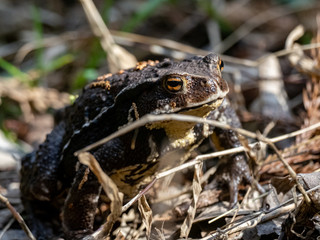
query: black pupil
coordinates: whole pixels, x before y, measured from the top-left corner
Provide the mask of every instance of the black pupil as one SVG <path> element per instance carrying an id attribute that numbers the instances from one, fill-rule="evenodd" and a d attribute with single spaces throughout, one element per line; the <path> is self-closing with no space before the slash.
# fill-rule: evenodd
<path id="1" fill-rule="evenodd" d="M 177 80 L 173 79 L 169 79 L 171 80 L 168 80 L 168 84 L 172 87 L 174 87 L 178 86 L 182 84 L 180 79 L 175 79 Z"/>
<path id="2" fill-rule="evenodd" d="M 220 68 L 223 68 L 224 66 L 224 62 L 222 60 L 220 63 Z"/>

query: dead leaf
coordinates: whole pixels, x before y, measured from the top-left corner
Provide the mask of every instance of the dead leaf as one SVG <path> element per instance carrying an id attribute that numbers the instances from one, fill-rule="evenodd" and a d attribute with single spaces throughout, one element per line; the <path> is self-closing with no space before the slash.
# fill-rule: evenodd
<path id="1" fill-rule="evenodd" d="M 103 239 L 109 235 L 113 225 L 118 218 L 122 212 L 122 200 L 123 196 L 120 194 L 116 185 L 112 180 L 101 168 L 99 164 L 92 154 L 88 152 L 83 152 L 78 155 L 79 161 L 83 164 L 87 165 L 90 169 L 95 175 L 97 177 L 105 192 L 111 201 L 110 211 L 112 212 L 109 215 L 105 224 L 94 233 L 91 235 L 96 239 Z"/>
<path id="2" fill-rule="evenodd" d="M 195 169 L 194 173 L 193 184 L 192 191 L 193 189 L 193 199 L 190 206 L 188 210 L 188 214 L 183 223 L 181 227 L 181 231 L 180 236 L 182 238 L 187 238 L 191 229 L 194 218 L 196 213 L 197 205 L 202 188 L 201 185 L 201 176 L 200 178 L 202 171 L 202 163 L 195 165 Z"/>
<path id="3" fill-rule="evenodd" d="M 146 199 L 145 195 L 141 195 L 143 196 L 138 200 L 138 208 L 140 213 L 142 217 L 143 223 L 144 223 L 146 227 L 146 231 L 147 239 L 150 239 L 151 230 L 153 218 L 152 220 L 152 211 Z"/>

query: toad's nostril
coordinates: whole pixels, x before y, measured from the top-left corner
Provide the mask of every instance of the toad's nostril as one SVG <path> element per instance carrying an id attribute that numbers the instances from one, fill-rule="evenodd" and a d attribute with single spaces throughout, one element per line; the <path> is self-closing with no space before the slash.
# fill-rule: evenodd
<path id="1" fill-rule="evenodd" d="M 207 79 L 202 79 L 200 82 L 201 86 L 203 87 L 207 86 Z"/>

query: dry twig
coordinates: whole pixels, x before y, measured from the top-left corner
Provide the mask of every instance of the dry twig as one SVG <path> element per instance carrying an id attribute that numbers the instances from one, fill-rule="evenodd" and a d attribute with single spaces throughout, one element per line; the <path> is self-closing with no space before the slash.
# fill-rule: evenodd
<path id="1" fill-rule="evenodd" d="M 2 230 L 0 233 L 0 240 L 1 240 L 4 235 L 9 228 L 11 227 L 15 220 L 16 219 L 12 218 L 10 220 Z"/>
<path id="2" fill-rule="evenodd" d="M 82 4 L 85 12 L 92 29 L 95 35 L 100 38 L 101 45 L 105 51 L 109 55 L 107 56 L 110 68 L 110 72 L 117 72 L 122 69 L 131 68 L 129 67 L 134 67 L 137 61 L 135 57 L 130 53 L 115 43 L 109 31 L 97 9 L 92 1 L 93 0 L 82 0 L 80 1 Z"/>
<path id="3" fill-rule="evenodd" d="M 21 216 L 16 210 L 10 203 L 8 199 L 1 194 L 0 195 L 0 201 L 1 201 L 5 204 L 12 214 L 15 219 L 20 225 L 21 227 L 24 231 L 28 237 L 28 238 L 32 240 L 36 240 L 32 233 L 26 224 Z"/>
<path id="4" fill-rule="evenodd" d="M 259 139 L 262 141 L 266 142 L 273 150 L 281 161 L 288 171 L 290 175 L 296 183 L 298 188 L 303 195 L 305 200 L 308 205 L 309 203 L 310 205 L 311 201 L 305 190 L 301 184 L 298 180 L 297 176 L 295 172 L 291 167 L 284 159 L 282 155 L 275 145 L 270 140 L 266 138 L 261 135 Z"/>
<path id="5" fill-rule="evenodd" d="M 253 214 L 251 214 L 251 218 L 243 220 L 244 219 L 240 219 L 231 226 L 225 229 L 217 231 L 216 233 L 210 234 L 210 236 L 200 239 L 202 240 L 212 240 L 216 239 L 220 236 L 223 235 L 230 234 L 242 231 L 250 227 L 250 228 L 257 225 L 257 224 L 269 221 L 282 215 L 288 214 L 290 212 L 295 209 L 296 206 L 294 202 L 296 200 L 293 198 L 291 198 L 286 201 L 278 206 L 272 209 L 265 211 L 265 210 L 257 212 Z M 317 187 L 312 188 L 305 192 L 310 193 L 320 188 L 320 186 L 315 186 Z M 303 197 L 301 193 L 297 197 L 300 201 L 302 197 Z"/>
<path id="6" fill-rule="evenodd" d="M 225 39 L 218 45 L 214 48 L 215 51 L 223 53 L 231 47 L 237 42 L 243 38 L 254 29 L 264 24 L 265 23 L 277 18 L 292 14 L 297 12 L 306 11 L 311 9 L 315 7 L 313 4 L 311 5 L 306 5 L 303 7 L 296 9 L 285 9 L 283 6 L 279 6 L 272 8 L 260 13 L 253 17 L 249 19 Z"/>
<path id="7" fill-rule="evenodd" d="M 125 134 L 131 131 L 150 123 L 164 121 L 172 121 L 191 122 L 207 124 L 219 128 L 233 130 L 240 134 L 253 139 L 258 139 L 257 134 L 240 128 L 234 128 L 229 125 L 214 120 L 210 120 L 198 117 L 191 116 L 178 114 L 168 114 L 154 115 L 148 114 L 150 115 L 146 115 L 130 124 L 123 127 L 116 132 L 94 143 L 89 145 L 86 147 L 75 152 L 75 157 L 82 152 L 90 151 L 94 148 L 99 146 L 115 138 Z M 320 122 L 307 128 L 294 132 L 287 134 L 271 139 L 272 142 L 277 142 L 300 134 L 304 132 L 319 128 L 320 126 Z M 240 149 L 244 150 L 244 148 L 241 147 L 237 148 L 233 148 L 237 151 L 230 153 L 235 153 Z"/>

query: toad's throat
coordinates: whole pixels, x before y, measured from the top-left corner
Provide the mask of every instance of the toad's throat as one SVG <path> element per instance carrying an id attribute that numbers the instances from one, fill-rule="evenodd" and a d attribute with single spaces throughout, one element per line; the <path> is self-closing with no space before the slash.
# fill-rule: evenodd
<path id="1" fill-rule="evenodd" d="M 172 120 L 167 121 L 155 122 L 147 125 L 147 128 L 151 130 L 152 129 L 164 129 L 166 133 L 167 136 L 171 142 L 177 141 L 181 141 L 181 139 L 189 138 L 190 145 L 193 141 L 194 140 L 190 139 L 191 131 L 192 133 L 194 126 L 198 123 L 194 122 L 184 122 Z M 217 99 L 215 101 L 201 105 L 201 106 L 184 109 L 177 112 L 179 114 L 199 117 L 203 118 L 207 117 L 209 113 L 221 105 L 223 99 Z"/>

